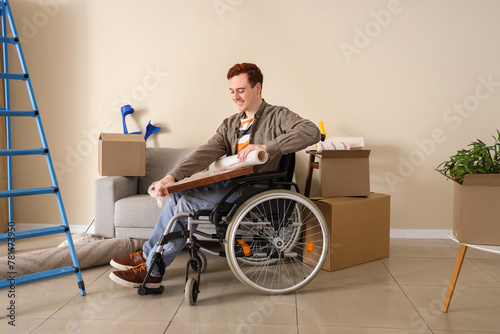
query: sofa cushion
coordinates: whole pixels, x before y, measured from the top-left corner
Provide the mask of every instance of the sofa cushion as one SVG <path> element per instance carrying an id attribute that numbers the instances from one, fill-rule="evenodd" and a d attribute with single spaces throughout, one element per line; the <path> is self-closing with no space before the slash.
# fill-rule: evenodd
<path id="1" fill-rule="evenodd" d="M 148 189 L 151 184 L 163 178 L 169 171 L 173 169 L 178 162 L 193 152 L 197 147 L 190 147 L 188 148 L 182 148 L 178 149 L 170 148 L 147 148 L 146 153 L 146 176 L 139 177 L 138 192 L 140 194 L 147 194 Z"/>
<path id="2" fill-rule="evenodd" d="M 116 228 L 122 227 L 143 228 L 154 228 L 159 217 L 162 211 L 158 206 L 155 199 L 146 194 L 140 194 L 123 198 L 115 202 L 115 212 L 114 223 Z"/>

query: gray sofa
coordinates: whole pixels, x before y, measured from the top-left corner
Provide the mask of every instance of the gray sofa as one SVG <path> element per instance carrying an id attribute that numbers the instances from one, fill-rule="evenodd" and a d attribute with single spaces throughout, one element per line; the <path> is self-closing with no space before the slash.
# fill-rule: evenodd
<path id="1" fill-rule="evenodd" d="M 162 209 L 158 207 L 156 200 L 150 197 L 147 192 L 149 186 L 154 182 L 164 177 L 166 173 L 172 169 L 176 163 L 194 151 L 196 147 L 179 149 L 167 148 L 146 148 L 146 176 L 125 177 L 119 176 L 104 177 L 95 181 L 95 234 L 106 238 L 121 237 L 127 237 L 137 239 L 148 239 L 152 233 Z"/>

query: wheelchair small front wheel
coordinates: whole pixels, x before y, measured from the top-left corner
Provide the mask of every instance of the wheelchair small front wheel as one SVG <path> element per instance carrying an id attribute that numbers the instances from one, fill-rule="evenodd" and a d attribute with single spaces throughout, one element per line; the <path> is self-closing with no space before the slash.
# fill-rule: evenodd
<path id="1" fill-rule="evenodd" d="M 146 295 L 146 288 L 144 287 L 139 287 L 138 290 L 138 294 L 142 296 Z"/>
<path id="2" fill-rule="evenodd" d="M 273 294 L 283 294 L 293 292 L 307 285 L 320 271 L 328 253 L 329 237 L 325 219 L 321 212 L 313 202 L 301 194 L 287 190 L 280 190 L 265 191 L 253 196 L 240 206 L 234 215 L 227 229 L 225 247 L 227 260 L 232 271 L 239 280 L 246 285 L 262 293 Z"/>
<path id="3" fill-rule="evenodd" d="M 189 278 L 186 283 L 184 292 L 185 294 L 185 299 L 188 303 L 190 306 L 195 305 L 199 292 L 199 285 L 196 279 L 194 278 Z"/>

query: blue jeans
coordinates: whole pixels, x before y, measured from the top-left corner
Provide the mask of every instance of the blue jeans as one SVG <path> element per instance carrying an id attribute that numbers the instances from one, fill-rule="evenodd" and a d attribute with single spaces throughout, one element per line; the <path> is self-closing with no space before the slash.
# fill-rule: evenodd
<path id="1" fill-rule="evenodd" d="M 150 267 L 153 256 L 157 249 L 160 240 L 170 220 L 175 214 L 183 212 L 191 212 L 203 210 L 212 210 L 217 204 L 233 187 L 228 187 L 229 181 L 221 181 L 214 183 L 191 189 L 171 194 L 169 196 L 165 202 L 165 206 L 162 212 L 149 240 L 144 243 L 143 248 L 144 255 L 147 256 L 147 266 Z M 188 241 L 184 238 L 169 240 L 163 247 L 162 259 L 166 267 L 170 265 L 175 258 L 182 250 Z M 177 231 L 188 228 L 187 217 L 180 217 L 173 225 L 170 232 Z M 238 191 L 227 200 L 230 204 L 240 196 Z M 152 272 L 152 276 L 160 276 L 160 271 L 156 265 Z"/>

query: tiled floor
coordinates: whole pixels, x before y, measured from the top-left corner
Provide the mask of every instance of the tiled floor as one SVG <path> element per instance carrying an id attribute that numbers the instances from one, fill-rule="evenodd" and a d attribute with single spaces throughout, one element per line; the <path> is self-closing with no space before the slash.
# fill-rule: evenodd
<path id="1" fill-rule="evenodd" d="M 391 253 L 389 258 L 330 273 L 324 271 L 311 283 L 297 293 L 281 296 L 271 296 L 256 294 L 235 279 L 224 259 L 208 256 L 209 266 L 202 279 L 201 292 L 196 306 L 189 306 L 184 300 L 183 289 L 186 254 L 182 254 L 167 271 L 164 281 L 165 290 L 162 295 L 138 296 L 135 289 L 122 288 L 109 280 L 110 266 L 103 266 L 82 271 L 88 295 L 81 296 L 77 287 L 75 275 L 16 286 L 16 327 L 9 326 L 6 314 L 10 299 L 6 290 L 0 290 L 0 333 L 181 333 L 278 333 L 399 334 L 463 334 L 500 333 L 500 255 L 469 249 L 448 314 L 440 312 L 459 246 L 450 240 L 391 239 Z M 49 236 L 18 242 L 17 249 L 30 250 L 58 245 L 62 236 Z M 6 254 L 6 247 L 1 244 L 0 257 Z"/>

